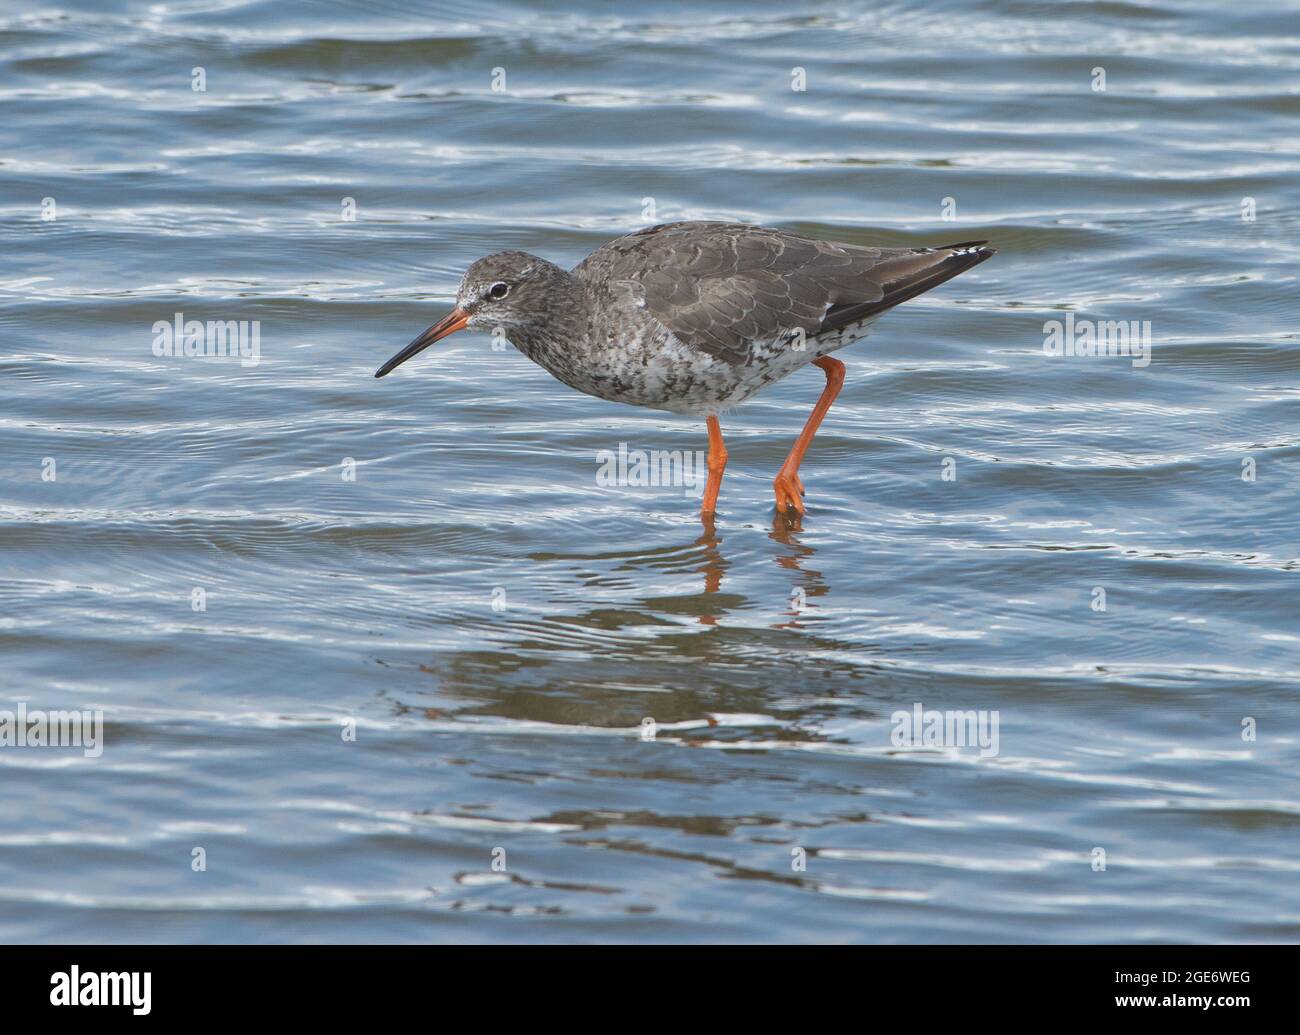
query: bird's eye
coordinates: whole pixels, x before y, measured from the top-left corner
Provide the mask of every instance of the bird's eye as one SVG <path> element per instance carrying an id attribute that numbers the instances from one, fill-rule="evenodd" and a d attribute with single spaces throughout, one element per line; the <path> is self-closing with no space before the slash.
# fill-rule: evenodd
<path id="1" fill-rule="evenodd" d="M 489 297 L 495 300 L 500 300 L 507 296 L 510 287 L 504 282 L 497 282 L 490 286 L 488 293 Z"/>

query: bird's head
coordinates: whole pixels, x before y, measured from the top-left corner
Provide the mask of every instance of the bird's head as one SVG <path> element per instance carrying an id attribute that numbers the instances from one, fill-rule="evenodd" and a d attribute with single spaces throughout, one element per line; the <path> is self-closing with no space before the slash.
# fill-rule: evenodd
<path id="1" fill-rule="evenodd" d="M 510 340 L 528 333 L 530 328 L 545 324 L 555 309 L 569 306 L 572 276 L 546 260 L 521 251 L 502 251 L 477 260 L 465 272 L 457 292 L 456 306 L 443 320 L 428 328 L 376 372 L 375 377 L 381 377 L 442 338 L 465 328 L 494 331 L 499 327 Z"/>

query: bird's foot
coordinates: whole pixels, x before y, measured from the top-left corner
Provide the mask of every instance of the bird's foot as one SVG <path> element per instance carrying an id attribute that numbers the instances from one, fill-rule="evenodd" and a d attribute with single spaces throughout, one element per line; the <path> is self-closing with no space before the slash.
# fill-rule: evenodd
<path id="1" fill-rule="evenodd" d="M 801 515 L 805 513 L 805 506 L 802 500 L 804 489 L 801 481 L 796 473 L 783 471 L 774 478 L 774 488 L 777 510 L 782 512 L 792 510 Z"/>

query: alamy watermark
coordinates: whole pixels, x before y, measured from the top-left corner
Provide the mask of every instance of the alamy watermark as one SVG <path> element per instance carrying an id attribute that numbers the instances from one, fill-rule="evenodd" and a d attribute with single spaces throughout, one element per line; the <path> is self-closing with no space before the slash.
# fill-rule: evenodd
<path id="1" fill-rule="evenodd" d="M 16 710 L 0 710 L 0 748 L 13 747 L 73 747 L 81 749 L 85 758 L 98 758 L 103 752 L 103 710 L 66 711 L 28 710 L 26 701 L 19 701 Z"/>
<path id="2" fill-rule="evenodd" d="M 896 747 L 904 748 L 925 747 L 948 748 L 978 747 L 980 758 L 994 757 L 999 753 L 999 737 L 1000 713 L 996 710 L 926 710 L 921 702 L 915 702 L 910 710 L 901 709 L 892 713 L 891 743 Z"/>
<path id="3" fill-rule="evenodd" d="M 704 451 L 631 449 L 622 441 L 617 450 L 600 450 L 595 457 L 599 466 L 596 476 L 597 485 L 601 487 L 666 487 L 683 488 L 685 495 L 702 496 L 708 474 L 706 457 Z"/>
<path id="4" fill-rule="evenodd" d="M 131 1007 L 133 1015 L 148 1015 L 151 1011 L 151 972 L 117 972 L 81 971 L 79 965 L 72 965 L 68 971 L 56 971 L 50 977 L 51 989 L 49 999 L 52 1006 L 94 1006 Z"/>
<path id="5" fill-rule="evenodd" d="M 1047 320 L 1043 326 L 1043 354 L 1052 357 L 1068 356 L 1073 357 L 1132 357 L 1132 367 L 1144 368 L 1151 363 L 1151 321 L 1096 321 L 1088 319 L 1076 320 L 1073 312 L 1067 312 L 1064 320 Z"/>
<path id="6" fill-rule="evenodd" d="M 173 321 L 158 320 L 151 328 L 153 335 L 152 350 L 154 355 L 161 358 L 198 358 L 239 360 L 243 367 L 256 367 L 260 361 L 260 321 L 185 320 L 183 312 L 176 312 Z"/>

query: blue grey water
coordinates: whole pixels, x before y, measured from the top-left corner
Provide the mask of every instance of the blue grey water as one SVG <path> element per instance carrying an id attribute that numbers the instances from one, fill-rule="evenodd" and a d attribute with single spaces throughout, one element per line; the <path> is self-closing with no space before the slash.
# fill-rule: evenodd
<path id="1" fill-rule="evenodd" d="M 104 749 L 0 746 L 0 939 L 7 941 L 1193 941 L 1300 941 L 1300 339 L 1300 22 L 1294 2 L 960 0 L 839 3 L 441 4 L 79 1 L 44 10 L 6 4 L 0 25 L 0 710 L 102 709 Z M 731 456 L 714 531 L 702 527 L 692 485 L 609 484 L 601 453 L 704 450 L 702 423 L 577 395 L 486 334 L 457 334 L 381 381 L 373 369 L 449 308 L 462 269 L 483 253 L 518 247 L 569 265 L 619 233 L 682 217 L 754 221 L 855 243 L 918 245 L 991 238 L 997 257 L 894 312 L 845 353 L 849 380 L 802 467 L 809 511 L 802 523 L 774 518 L 771 480 L 823 384 L 818 370 L 797 373 L 722 420 Z M 154 354 L 175 317 L 258 323 L 258 363 Z M 1150 356 L 1049 354 L 1045 324 L 1149 321 Z M 899 712 L 975 712 L 998 724 L 997 750 L 905 739 Z"/>

